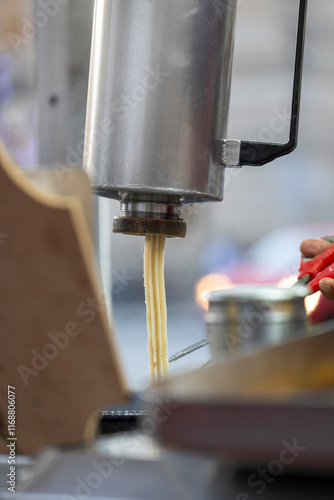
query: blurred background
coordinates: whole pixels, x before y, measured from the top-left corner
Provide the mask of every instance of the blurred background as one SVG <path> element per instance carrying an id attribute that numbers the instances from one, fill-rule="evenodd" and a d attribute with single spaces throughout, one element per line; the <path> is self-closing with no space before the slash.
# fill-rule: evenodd
<path id="1" fill-rule="evenodd" d="M 204 337 L 206 333 L 202 300 L 204 290 L 217 284 L 276 282 L 297 272 L 299 260 L 299 244 L 302 239 L 334 233 L 334 163 L 333 159 L 334 105 L 333 89 L 334 85 L 334 4 L 325 0 L 309 2 L 298 148 L 295 152 L 263 167 L 226 170 L 225 198 L 222 203 L 185 207 L 183 213 L 188 225 L 186 240 L 168 240 L 166 251 L 166 284 L 170 354 Z M 93 0 L 0 0 L 0 137 L 22 168 L 39 164 L 58 168 L 61 164 L 80 169 L 82 160 L 93 7 Z M 278 142 L 286 142 L 288 136 L 298 4 L 298 0 L 239 0 L 229 126 L 229 138 Z M 146 327 L 143 282 L 143 238 L 111 234 L 111 218 L 118 213 L 118 202 L 102 199 L 99 203 L 99 246 L 104 286 L 112 291 L 113 315 L 123 360 L 131 384 L 135 389 L 145 383 L 148 377 L 146 342 Z M 182 367 L 201 360 L 205 355 L 204 350 L 183 361 Z"/>

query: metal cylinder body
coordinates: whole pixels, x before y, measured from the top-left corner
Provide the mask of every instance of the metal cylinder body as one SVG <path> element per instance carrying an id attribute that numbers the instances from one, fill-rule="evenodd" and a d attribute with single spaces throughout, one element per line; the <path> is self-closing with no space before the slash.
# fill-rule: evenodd
<path id="1" fill-rule="evenodd" d="M 217 140 L 226 137 L 235 21 L 236 0 L 96 0 L 88 104 L 84 163 L 96 192 L 101 195 L 126 201 L 144 201 L 170 204 L 191 203 L 222 199 L 224 170 L 217 152 Z"/>
<path id="2" fill-rule="evenodd" d="M 300 286 L 286 289 L 268 285 L 246 285 L 224 290 L 208 293 L 209 310 L 206 316 L 206 320 L 212 355 L 214 357 L 238 350 L 244 350 L 257 344 L 278 344 L 293 337 L 307 335 L 307 320 L 304 303 L 304 299 L 307 294 L 306 287 Z"/>

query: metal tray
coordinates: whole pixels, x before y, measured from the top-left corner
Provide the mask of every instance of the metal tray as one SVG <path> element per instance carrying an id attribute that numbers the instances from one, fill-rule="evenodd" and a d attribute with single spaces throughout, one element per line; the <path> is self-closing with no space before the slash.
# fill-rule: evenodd
<path id="1" fill-rule="evenodd" d="M 309 337 L 290 341 L 275 347 L 260 349 L 248 354 L 221 360 L 203 368 L 164 381 L 148 389 L 142 396 L 146 408 L 151 414 L 151 428 L 159 442 L 168 447 L 208 453 L 245 464 L 264 463 L 278 471 L 284 467 L 301 469 L 308 468 L 332 471 L 334 462 L 334 330 L 332 322 Z"/>

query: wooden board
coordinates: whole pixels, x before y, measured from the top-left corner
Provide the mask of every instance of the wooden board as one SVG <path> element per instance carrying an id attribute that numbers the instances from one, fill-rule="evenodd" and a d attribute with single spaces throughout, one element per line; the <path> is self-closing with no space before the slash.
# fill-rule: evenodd
<path id="1" fill-rule="evenodd" d="M 334 321 L 314 329 L 312 335 L 305 331 L 305 336 L 274 346 L 259 348 L 216 360 L 209 366 L 167 379 L 150 388 L 141 396 L 146 403 L 146 411 L 156 412 L 157 401 L 167 417 L 157 420 L 154 435 L 164 447 L 173 447 L 188 453 L 203 453 L 248 466 L 256 471 L 259 465 L 274 463 L 281 457 L 286 443 L 290 452 L 298 442 L 299 452 L 294 455 L 296 460 L 289 461 L 289 468 L 318 470 L 332 474 L 334 458 Z"/>
<path id="2" fill-rule="evenodd" d="M 0 145 L 0 433 L 2 437 L 2 452 L 8 451 L 5 440 L 8 436 L 7 411 L 7 386 L 15 387 L 16 413 L 16 453 L 33 454 L 45 446 L 81 441 L 87 430 L 86 426 L 89 416 L 102 407 L 122 402 L 126 399 L 127 392 L 107 317 L 102 286 L 98 277 L 87 206 L 89 183 L 83 171 L 72 169 L 56 180 L 57 172 L 44 170 L 28 176 L 13 162 Z M 91 427 L 87 437 L 92 437 Z"/>

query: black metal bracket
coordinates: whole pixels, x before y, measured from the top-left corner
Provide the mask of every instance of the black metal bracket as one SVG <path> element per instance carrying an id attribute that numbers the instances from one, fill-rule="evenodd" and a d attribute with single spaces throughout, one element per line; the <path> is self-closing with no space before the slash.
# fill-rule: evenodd
<path id="1" fill-rule="evenodd" d="M 300 0 L 298 26 L 296 48 L 294 77 L 291 112 L 289 141 L 285 144 L 245 141 L 241 141 L 240 148 L 240 161 L 239 165 L 260 166 L 265 164 L 279 157 L 287 154 L 293 151 L 297 147 L 300 105 L 302 74 L 304 51 L 304 46 L 306 22 L 307 4 L 308 0 Z"/>

